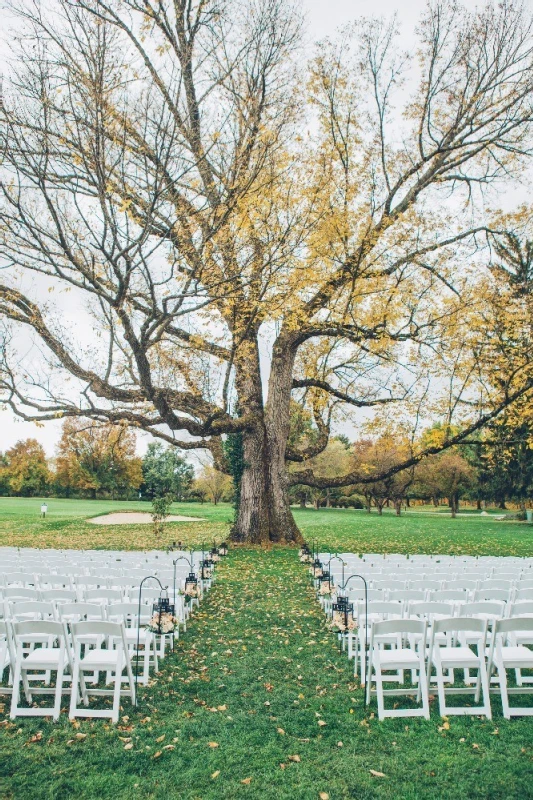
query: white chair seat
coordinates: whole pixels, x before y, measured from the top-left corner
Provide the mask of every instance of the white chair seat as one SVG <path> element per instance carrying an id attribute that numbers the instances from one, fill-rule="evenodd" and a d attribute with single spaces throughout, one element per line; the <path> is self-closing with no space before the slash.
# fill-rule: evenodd
<path id="1" fill-rule="evenodd" d="M 441 664 L 445 667 L 471 667 L 476 668 L 479 664 L 479 659 L 475 653 L 468 647 L 462 646 L 456 647 L 442 647 L 436 648 Z"/>
<path id="2" fill-rule="evenodd" d="M 399 648 L 394 650 L 380 650 L 378 655 L 381 666 L 385 669 L 395 669 L 400 667 L 413 668 L 418 668 L 420 660 L 417 654 L 414 650 L 405 648 Z"/>
<path id="3" fill-rule="evenodd" d="M 60 657 L 60 650 L 57 648 L 39 648 L 30 652 L 30 653 L 24 660 L 24 669 L 39 668 L 49 668 L 51 669 L 59 665 Z"/>
<path id="4" fill-rule="evenodd" d="M 118 664 L 119 660 L 119 655 L 118 651 L 114 650 L 93 649 L 86 652 L 85 656 L 81 660 L 84 666 L 93 667 L 100 665 L 104 665 L 103 670 L 108 666 L 114 666 Z M 120 660 L 123 661 L 122 657 Z"/>
<path id="5" fill-rule="evenodd" d="M 524 646 L 519 645 L 517 646 L 503 646 L 500 651 L 505 665 L 509 667 L 522 666 L 525 664 L 530 664 L 533 669 L 533 650 L 530 649 Z"/>

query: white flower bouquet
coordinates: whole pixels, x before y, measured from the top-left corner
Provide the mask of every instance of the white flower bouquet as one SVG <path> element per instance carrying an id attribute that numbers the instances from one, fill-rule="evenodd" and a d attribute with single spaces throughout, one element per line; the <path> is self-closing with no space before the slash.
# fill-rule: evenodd
<path id="1" fill-rule="evenodd" d="M 346 620 L 344 612 L 335 611 L 331 620 L 328 624 L 329 629 L 334 629 L 340 632 L 353 631 L 357 630 L 357 622 L 349 613 Z"/>
<path id="2" fill-rule="evenodd" d="M 165 612 L 161 613 L 155 612 L 146 626 L 147 630 L 156 633 L 166 634 L 171 633 L 178 627 L 179 623 L 178 619 L 171 614 Z"/>

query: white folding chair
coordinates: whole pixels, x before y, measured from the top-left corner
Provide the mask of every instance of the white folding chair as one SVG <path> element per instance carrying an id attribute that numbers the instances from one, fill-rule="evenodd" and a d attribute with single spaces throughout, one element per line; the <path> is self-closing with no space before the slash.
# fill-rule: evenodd
<path id="1" fill-rule="evenodd" d="M 71 628 L 74 650 L 74 664 L 69 717 L 111 718 L 113 723 L 118 722 L 121 695 L 130 696 L 132 703 L 135 703 L 135 686 L 124 628 L 122 624 L 106 621 L 90 621 L 84 622 L 72 623 Z M 96 672 L 105 672 L 108 677 L 113 676 L 114 687 L 112 691 L 105 689 L 88 689 L 84 674 Z M 88 707 L 90 696 L 113 696 L 112 709 L 97 709 Z M 87 637 L 102 637 L 107 644 L 107 648 L 100 646 L 90 648 L 86 645 Z M 129 689 L 121 690 L 122 677 L 125 669 Z M 84 706 L 78 706 L 81 698 Z"/>
<path id="2" fill-rule="evenodd" d="M 3 620 L 0 623 L 0 694 L 12 694 L 12 687 L 4 685 L 4 672 L 8 669 L 8 684 L 12 682 L 12 677 L 15 660 L 15 654 L 12 637 L 11 623 Z"/>
<path id="3" fill-rule="evenodd" d="M 435 667 L 440 712 L 441 716 L 454 715 L 484 715 L 490 719 L 491 715 L 488 676 L 485 658 L 486 652 L 487 621 L 483 619 L 456 617 L 445 619 L 435 620 L 432 629 L 428 660 L 428 684 L 431 677 L 431 669 Z M 445 688 L 444 669 L 449 671 L 454 669 L 470 670 L 475 668 L 478 672 L 475 688 L 467 686 Z M 446 695 L 475 693 L 475 702 L 479 703 L 481 692 L 483 696 L 483 705 L 473 706 L 447 706 Z M 470 640 L 477 634 L 476 651 L 471 646 L 460 644 L 460 634 L 468 634 Z M 451 634 L 453 638 L 451 646 L 448 641 L 443 647 L 438 642 L 438 634 Z"/>
<path id="4" fill-rule="evenodd" d="M 155 634 L 142 625 L 150 620 L 152 616 L 151 606 L 141 605 L 139 617 L 139 607 L 137 603 L 122 603 L 110 604 L 107 608 L 107 616 L 110 621 L 123 623 L 131 661 L 141 659 L 143 669 L 141 681 L 144 686 L 148 684 L 150 667 L 154 667 L 154 672 L 158 672 L 158 660 Z"/>
<path id="5" fill-rule="evenodd" d="M 525 687 L 523 681 L 515 687 L 509 687 L 507 680 L 507 669 L 513 669 L 520 672 L 524 669 L 533 670 L 533 650 L 523 644 L 517 643 L 516 638 L 525 634 L 531 642 L 533 638 L 533 617 L 514 617 L 505 619 L 497 620 L 494 627 L 493 638 L 489 660 L 489 671 L 494 665 L 497 671 L 504 718 L 509 719 L 513 716 L 533 716 L 533 707 L 510 707 L 509 694 L 533 694 L 533 687 L 530 680 Z"/>
<path id="6" fill-rule="evenodd" d="M 55 604 L 62 603 L 75 602 L 77 599 L 77 593 L 75 590 L 63 588 L 59 588 L 55 589 L 41 589 L 41 599 L 45 602 L 52 602 Z"/>
<path id="7" fill-rule="evenodd" d="M 368 704 L 373 694 L 377 696 L 379 720 L 390 717 L 422 716 L 429 720 L 429 702 L 427 678 L 425 668 L 426 638 L 427 624 L 424 620 L 399 619 L 372 623 L 369 657 L 370 661 L 368 682 L 366 688 Z M 393 671 L 403 676 L 405 669 L 418 676 L 417 686 L 410 688 L 383 689 L 384 677 L 383 673 Z M 416 696 L 418 703 L 422 702 L 422 708 L 402 708 L 386 709 L 384 701 L 386 696 Z M 382 643 L 390 637 L 400 640 L 400 645 L 389 649 Z M 371 688 L 375 682 L 375 691 Z"/>
<path id="8" fill-rule="evenodd" d="M 38 620 L 13 623 L 12 628 L 16 651 L 13 675 L 13 685 L 10 718 L 14 719 L 19 716 L 52 716 L 54 721 L 59 720 L 63 682 L 69 678 L 70 662 L 69 652 L 66 645 L 67 633 L 64 625 L 58 621 Z M 30 672 L 35 681 L 35 671 L 39 673 L 56 672 L 56 688 L 29 687 Z M 37 694 L 54 694 L 54 705 L 50 707 L 32 707 L 33 697 Z M 29 707 L 19 707 L 20 689 L 21 681 Z M 28 641 L 34 645 L 37 637 L 41 637 L 41 646 L 28 651 L 26 645 Z"/>

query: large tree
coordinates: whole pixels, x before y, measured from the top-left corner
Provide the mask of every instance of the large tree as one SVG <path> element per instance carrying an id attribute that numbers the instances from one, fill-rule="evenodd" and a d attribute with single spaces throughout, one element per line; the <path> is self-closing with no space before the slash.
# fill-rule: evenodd
<path id="1" fill-rule="evenodd" d="M 33 496 L 43 494 L 47 489 L 50 476 L 45 453 L 43 446 L 34 437 L 24 440 L 20 440 L 11 448 L 7 450 L 3 459 L 4 464 L 0 469 L 3 474 L 3 482 L 8 485 L 9 489 L 12 493 L 27 496 Z"/>
<path id="2" fill-rule="evenodd" d="M 160 442 L 151 442 L 148 446 L 147 451 L 142 461 L 142 468 L 143 482 L 147 492 L 151 497 L 171 494 L 175 501 L 182 501 L 189 492 L 194 476 L 194 466 L 188 463 L 176 449 L 171 447 L 166 447 Z"/>
<path id="3" fill-rule="evenodd" d="M 138 488 L 142 481 L 141 459 L 135 454 L 136 440 L 135 433 L 123 425 L 96 424 L 90 420 L 66 419 L 63 424 L 62 434 L 58 447 L 56 462 L 56 481 L 67 490 L 72 489 L 87 491 L 94 499 L 101 492 L 106 492 L 112 495 L 126 493 Z"/>
<path id="4" fill-rule="evenodd" d="M 29 0 L 12 9 L 19 20 L 18 61 L 3 100 L 1 131 L 2 173 L 1 254 L 8 269 L 0 286 L 0 314 L 17 329 L 27 329 L 42 345 L 31 362 L 26 339 L 5 330 L 2 394 L 6 403 L 28 420 L 80 416 L 138 426 L 183 449 L 210 448 L 218 467 L 225 468 L 221 436 L 242 432 L 243 470 L 234 539 L 256 541 L 300 539 L 288 502 L 289 482 L 318 488 L 347 486 L 368 478 L 354 470 L 337 477 L 316 475 L 308 462 L 326 447 L 335 415 L 396 403 L 415 417 L 428 410 L 427 391 L 433 375 L 447 388 L 439 414 L 464 414 L 461 437 L 476 429 L 532 386 L 527 368 L 493 384 L 483 381 L 484 337 L 471 322 L 484 298 L 476 283 L 490 252 L 480 250 L 500 229 L 490 229 L 479 197 L 484 187 L 523 169 L 531 148 L 533 46 L 531 17 L 509 1 L 470 13 L 451 1 L 429 6 L 420 23 L 418 60 L 414 62 L 398 51 L 396 23 L 362 22 L 334 43 L 325 42 L 304 72 L 298 13 L 286 0 L 120 0 L 58 0 L 46 8 Z M 291 400 L 295 398 L 312 413 L 316 435 L 304 448 L 289 446 Z M 263 386 L 259 349 L 270 343 L 269 374 Z M 386 468 L 390 475 L 424 456 L 417 451 L 405 462 Z M 288 478 L 287 461 L 301 465 Z M 76 324 L 69 324 L 64 310 L 76 313 Z M 451 435 L 438 448 L 455 443 Z"/>

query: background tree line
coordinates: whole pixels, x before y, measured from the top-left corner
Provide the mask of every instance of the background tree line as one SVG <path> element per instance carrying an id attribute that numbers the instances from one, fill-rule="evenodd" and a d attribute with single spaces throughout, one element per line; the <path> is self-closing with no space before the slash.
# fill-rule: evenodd
<path id="1" fill-rule="evenodd" d="M 232 480 L 209 465 L 203 466 L 195 477 L 195 468 L 176 449 L 158 442 L 151 442 L 142 458 L 136 454 L 136 433 L 127 427 L 108 425 L 96 426 L 89 421 L 77 420 L 66 420 L 63 425 L 62 435 L 54 458 L 47 458 L 43 447 L 34 437 L 19 441 L 11 448 L 0 454 L 0 495 L 23 496 L 27 497 L 49 495 L 70 498 L 78 497 L 124 499 L 140 498 L 150 500 L 154 497 L 171 494 L 176 501 L 210 501 L 215 503 L 233 498 Z"/>
<path id="2" fill-rule="evenodd" d="M 54 458 L 48 459 L 41 444 L 33 438 L 20 441 L 0 455 L 0 495 L 79 497 L 125 499 L 141 498 L 148 500 L 169 494 L 177 501 L 234 502 L 238 507 L 239 477 L 242 473 L 242 454 L 232 438 L 227 441 L 226 449 L 238 466 L 231 477 L 210 464 L 202 465 L 196 475 L 194 467 L 179 450 L 158 442 L 151 442 L 142 458 L 136 454 L 136 433 L 124 426 L 95 426 L 83 420 L 67 420 Z M 347 487 L 318 489 L 300 484 L 291 488 L 291 502 L 302 507 L 350 507 L 383 512 L 384 507 L 393 507 L 398 514 L 413 501 L 438 505 L 449 504 L 453 516 L 458 512 L 460 498 L 475 503 L 480 511 L 487 505 L 495 505 L 503 509 L 510 503 L 524 509 L 533 497 L 533 421 L 529 419 L 525 409 L 517 409 L 465 444 L 438 453 L 411 467 L 372 482 L 356 483 Z M 326 449 L 313 459 L 322 473 L 333 478 L 353 468 L 368 477 L 386 474 L 391 465 L 407 460 L 414 447 L 430 447 L 451 433 L 437 423 L 423 432 L 419 441 L 413 442 L 400 431 L 390 431 L 351 442 L 345 435 L 331 437 Z M 320 434 L 301 406 L 293 404 L 291 440 L 308 447 Z"/>

